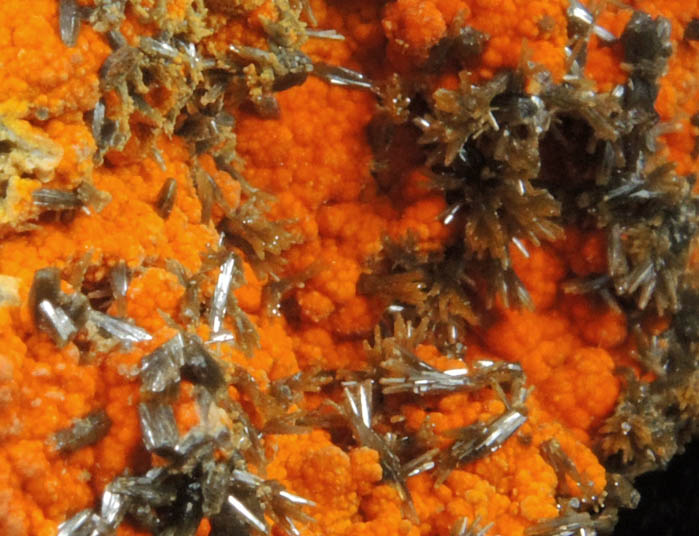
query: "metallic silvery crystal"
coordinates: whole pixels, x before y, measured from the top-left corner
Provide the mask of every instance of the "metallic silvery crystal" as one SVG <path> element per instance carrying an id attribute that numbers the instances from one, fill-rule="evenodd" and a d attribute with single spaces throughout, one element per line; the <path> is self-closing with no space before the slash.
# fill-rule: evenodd
<path id="1" fill-rule="evenodd" d="M 127 264 L 122 260 L 115 265 L 110 272 L 110 284 L 113 296 L 118 313 L 118 316 L 123 317 L 126 313 L 126 297 L 128 290 L 130 276 Z"/>
<path id="2" fill-rule="evenodd" d="M 411 369 L 408 364 L 392 361 L 384 362 L 384 367 L 394 374 L 400 374 L 401 376 L 381 378 L 379 382 L 382 386 L 382 392 L 386 395 L 402 393 L 412 393 L 416 395 L 434 394 L 472 389 L 475 387 L 467 369 L 459 369 L 444 371 L 434 370 L 419 370 Z"/>
<path id="3" fill-rule="evenodd" d="M 526 247 L 520 239 L 516 237 L 512 237 L 511 240 L 512 242 L 522 254 L 525 258 L 529 258 L 530 254 Z"/>
<path id="4" fill-rule="evenodd" d="M 295 535 L 301 534 L 294 523 L 294 520 L 309 524 L 315 520 L 303 511 L 302 507 L 313 507 L 317 504 L 310 500 L 287 491 L 282 484 L 274 480 L 266 480 L 252 473 L 242 470 L 234 470 L 231 474 L 231 481 L 234 489 L 238 490 L 229 497 L 228 503 L 236 509 L 238 516 L 244 518 L 246 523 L 254 525 L 258 530 L 262 530 L 261 525 L 255 522 L 256 517 L 264 523 L 263 512 L 288 534 Z M 259 508 L 260 516 L 252 512 L 252 507 Z"/>
<path id="5" fill-rule="evenodd" d="M 141 359 L 140 376 L 143 390 L 152 394 L 165 394 L 171 392 L 180 382 L 180 369 L 184 364 L 184 340 L 182 334 L 178 333 L 171 339 Z"/>
<path id="6" fill-rule="evenodd" d="M 81 207 L 82 203 L 74 191 L 46 188 L 42 188 L 32 192 L 32 198 L 35 205 L 56 211 L 65 210 L 77 209 Z"/>
<path id="7" fill-rule="evenodd" d="M 433 448 L 407 462 L 403 466 L 403 470 L 406 478 L 414 476 L 431 470 L 436 467 L 435 459 L 440 452 L 439 448 Z"/>
<path id="8" fill-rule="evenodd" d="M 372 81 L 367 78 L 364 74 L 347 68 L 327 64 L 323 62 L 315 62 L 313 70 L 313 74 L 331 84 L 358 89 L 373 90 L 375 87 Z"/>
<path id="9" fill-rule="evenodd" d="M 158 194 L 155 205 L 158 213 L 163 219 L 167 219 L 169 216 L 174 206 L 177 192 L 177 182 L 174 178 L 170 177 L 163 184 Z"/>
<path id="10" fill-rule="evenodd" d="M 201 68 L 211 68 L 215 66 L 215 61 L 210 58 L 203 58 L 199 53 L 194 43 L 184 41 L 179 39 L 175 39 L 174 42 L 184 54 L 192 70 L 197 70 Z"/>
<path id="11" fill-rule="evenodd" d="M 176 423 L 173 409 L 170 405 L 157 402 L 144 402 L 139 405 L 139 412 L 141 429 L 143 437 L 144 444 L 149 451 L 166 455 L 172 453 L 179 439 L 179 435 Z"/>
<path id="12" fill-rule="evenodd" d="M 68 316 L 60 307 L 55 307 L 49 300 L 43 300 L 39 303 L 38 308 L 42 315 L 50 324 L 52 328 L 51 334 L 59 347 L 63 346 L 75 336 L 77 332 L 76 326 Z"/>
<path id="13" fill-rule="evenodd" d="M 448 225 L 453 222 L 458 214 L 464 207 L 464 203 L 455 203 L 449 207 L 440 214 L 439 218 L 444 225 Z"/>
<path id="14" fill-rule="evenodd" d="M 469 518 L 463 517 L 458 519 L 453 526 L 451 531 L 450 536 L 485 536 L 493 525 L 494 523 L 491 522 L 483 527 L 479 527 L 480 523 L 480 516 L 477 516 L 471 524 L 468 519 Z"/>
<path id="15" fill-rule="evenodd" d="M 372 424 L 372 410 L 373 406 L 372 383 L 370 380 L 363 382 L 344 382 L 343 385 L 347 401 L 353 413 L 359 416 L 365 427 L 371 428 Z"/>
<path id="16" fill-rule="evenodd" d="M 521 386 L 512 397 L 512 402 L 504 400 L 509 409 L 501 415 L 487 423 L 478 422 L 469 426 L 455 430 L 451 433 L 457 439 L 449 448 L 441 453 L 437 462 L 437 472 L 435 482 L 435 486 L 441 485 L 446 479 L 450 472 L 456 467 L 479 459 L 498 450 L 527 420 L 525 401 L 528 391 Z M 523 382 L 523 378 L 518 379 Z"/>
<path id="17" fill-rule="evenodd" d="M 139 43 L 139 47 L 148 54 L 162 56 L 166 58 L 173 59 L 177 57 L 179 53 L 172 45 L 166 42 L 148 37 L 141 37 Z"/>
<path id="18" fill-rule="evenodd" d="M 313 38 L 343 41 L 345 40 L 345 36 L 344 36 L 333 29 L 326 29 L 322 30 L 318 29 L 306 28 L 306 36 Z"/>
<path id="19" fill-rule="evenodd" d="M 357 442 L 378 452 L 384 473 L 384 477 L 394 484 L 405 507 L 405 514 L 416 521 L 417 517 L 410 493 L 406 485 L 404 470 L 398 457 L 391 449 L 385 440 L 370 427 L 371 421 L 370 409 L 367 404 L 371 399 L 372 380 L 367 380 L 344 388 L 344 401 L 341 407 L 342 412 L 347 419 Z M 365 423 L 369 421 L 369 426 Z"/>
<path id="20" fill-rule="evenodd" d="M 47 300 L 54 304 L 58 301 L 61 292 L 60 287 L 60 272 L 55 266 L 36 270 L 30 291 L 29 300 L 29 307 L 35 323 L 39 329 L 43 329 L 47 324 L 39 309 L 39 305 L 42 301 Z"/>
<path id="21" fill-rule="evenodd" d="M 95 160 L 99 162 L 106 151 L 113 147 L 117 146 L 124 141 L 124 136 L 120 131 L 120 125 L 119 120 L 113 120 L 106 115 L 106 105 L 101 98 L 96 104 L 93 113 L 91 125 L 91 130 L 99 151 L 95 155 Z"/>
<path id="22" fill-rule="evenodd" d="M 217 333 L 212 335 L 210 339 L 205 342 L 210 345 L 212 344 L 229 343 L 236 341 L 236 337 L 232 333 L 225 331 L 221 331 Z"/>
<path id="23" fill-rule="evenodd" d="M 303 511 L 301 507 L 313 507 L 317 505 L 314 502 L 288 492 L 279 482 L 272 480 L 267 480 L 261 488 L 260 493 L 267 507 L 265 510 L 275 522 L 277 524 L 282 527 L 284 531 L 293 536 L 299 536 L 301 531 L 295 526 L 294 520 L 304 523 L 311 523 L 315 520 Z"/>
<path id="24" fill-rule="evenodd" d="M 95 105 L 93 112 L 91 128 L 93 137 L 96 141 L 100 140 L 106 116 L 106 107 L 104 102 L 100 98 Z"/>
<path id="25" fill-rule="evenodd" d="M 179 471 L 185 474 L 191 474 L 198 466 L 212 462 L 214 457 L 214 447 L 215 443 L 214 438 L 197 427 L 191 430 L 177 443 L 174 449 L 174 456 L 177 460 Z"/>
<path id="26" fill-rule="evenodd" d="M 615 43 L 618 39 L 613 33 L 606 29 L 596 24 L 595 23 L 592 30 L 595 35 L 602 41 L 609 43 Z"/>
<path id="27" fill-rule="evenodd" d="M 569 24 L 572 28 L 574 33 L 580 35 L 584 35 L 591 31 L 601 40 L 610 43 L 618 40 L 612 33 L 596 24 L 593 16 L 587 8 L 583 4 L 576 0 L 570 0 L 570 6 L 566 13 Z"/>
<path id="28" fill-rule="evenodd" d="M 383 377 L 379 380 L 384 395 L 410 393 L 421 396 L 461 391 L 470 391 L 479 389 L 496 381 L 508 381 L 520 376 L 522 372 L 521 366 L 515 363 L 499 362 L 481 360 L 473 363 L 471 369 L 466 368 L 452 369 L 441 371 L 422 361 L 411 352 L 397 346 L 396 350 L 397 356 L 383 361 L 380 365 L 393 376 Z"/>
<path id="29" fill-rule="evenodd" d="M 162 153 L 156 144 L 154 144 L 151 151 L 153 158 L 157 163 L 162 172 L 167 172 L 167 167 L 163 157 Z"/>
<path id="30" fill-rule="evenodd" d="M 57 449 L 61 452 L 72 452 L 95 443 L 104 437 L 108 432 L 111 425 L 111 421 L 103 409 L 99 409 L 90 413 L 81 419 L 76 419 L 71 426 L 56 432 L 53 437 Z"/>
<path id="31" fill-rule="evenodd" d="M 86 297 L 80 293 L 66 294 L 62 292 L 60 271 L 54 267 L 36 270 L 29 295 L 29 308 L 36 326 L 40 330 L 49 334 L 58 346 L 63 346 L 73 339 L 86 322 L 89 303 Z"/>
<path id="32" fill-rule="evenodd" d="M 139 503 L 142 503 L 151 507 L 157 507 L 171 505 L 176 501 L 177 495 L 177 490 L 170 486 L 161 485 L 168 474 L 168 470 L 164 468 L 150 469 L 144 476 L 131 477 L 133 476 L 121 476 L 114 479 L 110 485 L 110 492 L 123 495 Z"/>
<path id="33" fill-rule="evenodd" d="M 184 350 L 184 365 L 182 368 L 182 376 L 192 382 L 206 387 L 209 391 L 214 392 L 221 388 L 225 384 L 222 370 L 218 362 L 209 352 L 204 345 L 200 338 L 195 335 L 187 335 Z"/>
<path id="34" fill-rule="evenodd" d="M 295 525 L 292 518 L 286 516 L 280 519 L 280 524 L 286 532 L 292 536 L 301 536 L 301 532 Z"/>
<path id="35" fill-rule="evenodd" d="M 74 47 L 77 41 L 81 24 L 80 7 L 76 0 L 61 0 L 59 6 L 59 27 L 61 40 L 67 47 Z"/>
<path id="36" fill-rule="evenodd" d="M 552 438 L 542 443 L 539 448 L 541 454 L 544 459 L 553 469 L 558 479 L 558 486 L 564 496 L 571 497 L 575 497 L 584 504 L 591 505 L 598 503 L 599 498 L 595 492 L 595 483 L 585 473 L 581 474 L 573 460 L 567 454 L 556 439 Z M 569 479 L 573 481 L 577 489 L 573 490 L 569 489 L 568 481 Z"/>
<path id="37" fill-rule="evenodd" d="M 234 481 L 245 485 L 249 487 L 256 487 L 260 485 L 264 482 L 264 479 L 253 473 L 248 472 L 243 470 L 236 469 L 231 472 L 231 477 Z"/>
<path id="38" fill-rule="evenodd" d="M 509 437 L 513 435 L 522 424 L 527 420 L 527 416 L 517 411 L 513 410 L 508 412 L 493 422 L 484 438 L 475 444 L 475 451 L 487 454 L 491 453 L 498 449 Z"/>
<path id="39" fill-rule="evenodd" d="M 109 532 L 98 515 L 91 510 L 87 509 L 79 512 L 69 519 L 58 526 L 58 531 L 57 536 L 103 536 Z"/>
<path id="40" fill-rule="evenodd" d="M 269 534 L 269 529 L 265 521 L 254 514 L 243 502 L 233 495 L 228 495 L 227 502 L 238 515 L 243 520 L 252 527 L 265 534 Z"/>
<path id="41" fill-rule="evenodd" d="M 125 344 L 141 342 L 151 340 L 152 336 L 145 330 L 128 322 L 94 310 L 90 310 L 88 319 L 98 327 Z"/>
<path id="42" fill-rule="evenodd" d="M 307 506 L 312 507 L 317 506 L 315 502 L 311 500 L 291 493 L 285 490 L 282 490 L 278 492 L 279 497 L 295 505 L 302 506 Z"/>
<path id="43" fill-rule="evenodd" d="M 110 486 L 109 484 L 102 495 L 101 504 L 100 515 L 106 526 L 113 530 L 117 528 L 124 518 L 129 505 L 129 501 L 127 497 L 118 493 L 114 493 L 110 490 Z"/>
<path id="44" fill-rule="evenodd" d="M 225 316 L 228 302 L 228 298 L 230 291 L 237 260 L 236 256 L 230 255 L 220 267 L 220 271 L 211 301 L 209 316 L 209 323 L 213 333 L 217 333 L 221 331 L 223 324 L 223 320 Z"/>

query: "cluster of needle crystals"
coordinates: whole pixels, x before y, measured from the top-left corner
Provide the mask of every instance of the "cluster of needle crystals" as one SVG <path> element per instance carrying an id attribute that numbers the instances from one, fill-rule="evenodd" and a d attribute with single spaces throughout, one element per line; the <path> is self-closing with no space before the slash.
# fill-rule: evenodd
<path id="1" fill-rule="evenodd" d="M 304 26 L 298 19 L 303 9 L 280 2 L 281 23 L 268 23 L 269 50 L 233 45 L 218 55 L 205 55 L 200 41 L 212 33 L 204 21 L 208 10 L 226 7 L 198 0 L 183 3 L 184 17 L 171 17 L 166 2 L 146 3 L 136 0 L 97 0 L 91 8 L 72 0 L 61 0 L 59 7 L 60 37 L 67 46 L 75 46 L 83 22 L 104 35 L 113 49 L 100 69 L 100 90 L 118 99 L 100 98 L 90 116 L 92 133 L 97 146 L 95 161 L 99 165 L 111 150 L 122 150 L 133 136 L 164 166 L 155 138 L 161 133 L 180 136 L 190 148 L 192 183 L 202 205 L 201 222 L 209 224 L 215 205 L 222 210 L 219 249 L 203 252 L 201 269 L 193 274 L 173 258 L 164 263 L 184 289 L 179 315 L 185 326 L 166 319 L 178 333 L 143 357 L 135 374 L 142 386 L 138 411 L 143 449 L 161 461 L 142 474 L 123 473 L 107 485 L 96 507 L 80 511 L 59 526 L 58 536 L 115 535 L 123 522 L 156 535 L 181 536 L 195 535 L 206 518 L 212 535 L 282 532 L 299 536 L 299 525 L 314 522 L 305 511 L 315 503 L 288 491 L 280 482 L 264 478 L 266 460 L 262 434 L 240 403 L 231 397 L 228 388 L 234 385 L 259 403 L 268 428 L 277 433 L 298 433 L 299 428 L 286 414 L 294 393 L 283 402 L 259 389 L 253 378 L 217 359 L 215 345 L 231 344 L 250 357 L 260 344 L 256 327 L 239 306 L 234 290 L 244 284 L 242 255 L 261 273 L 269 274 L 281 265 L 281 253 L 297 240 L 282 226 L 264 217 L 270 197 L 250 186 L 233 166 L 236 160 L 233 116 L 224 110 L 224 94 L 228 105 L 250 104 L 262 117 L 276 117 L 279 112 L 274 93 L 302 83 L 314 66 L 298 48 L 306 40 Z M 103 282 L 84 277 L 91 264 L 89 254 L 66 274 L 53 267 L 36 272 L 29 302 L 35 325 L 60 347 L 75 341 L 87 357 L 119 347 L 125 351 L 154 337 L 126 317 L 126 302 L 132 270 L 122 261 L 116 263 Z M 32 195 L 35 206 L 51 211 L 100 210 L 109 200 L 87 182 L 70 191 L 39 189 Z M 112 424 L 103 409 L 97 409 L 54 435 L 55 449 L 68 454 L 102 439 Z M 210 155 L 218 167 L 239 182 L 246 199 L 235 209 L 228 204 L 218 182 L 199 164 L 199 155 Z M 181 434 L 173 407 L 184 380 L 193 386 L 200 423 Z M 154 205 L 161 218 L 168 219 L 177 199 L 178 183 L 172 177 L 163 184 Z M 119 30 L 128 12 L 158 31 L 153 35 L 127 39 Z M 314 381 L 292 376 L 287 383 L 312 390 Z M 206 300 L 201 284 L 214 277 L 211 298 Z M 209 327 L 207 342 L 194 332 L 203 322 Z M 153 93 L 167 90 L 167 99 L 151 99 Z M 73 291 L 64 292 L 66 282 Z"/>
<path id="2" fill-rule="evenodd" d="M 398 313 L 419 327 L 399 322 L 393 327 L 394 337 L 385 339 L 377 329 L 374 348 L 368 348 L 381 373 L 377 381 L 384 396 L 404 395 L 427 396 L 479 389 L 504 382 L 511 388 L 505 414 L 454 432 L 452 446 L 430 460 L 429 468 L 436 468 L 437 484 L 456 466 L 474 460 L 496 449 L 527 420 L 525 377 L 515 364 L 477 363 L 470 368 L 440 371 L 421 361 L 410 351 L 411 337 L 426 337 L 447 355 L 458 356 L 463 349 L 460 334 L 485 321 L 496 294 L 505 305 L 533 306 L 530 296 L 512 269 L 511 247 L 528 257 L 527 245 L 558 240 L 567 224 L 606 235 L 606 271 L 563 282 L 564 293 L 593 294 L 615 310 L 625 312 L 637 336 L 636 355 L 642 366 L 659 378 L 651 384 L 640 380 L 629 371 L 621 399 L 613 415 L 603 424 L 598 448 L 611 471 L 610 482 L 629 484 L 627 479 L 664 465 L 696 434 L 698 345 L 696 322 L 696 285 L 688 269 L 699 220 L 694 175 L 680 176 L 664 157 L 659 137 L 671 127 L 661 124 L 655 101 L 672 52 L 669 21 L 635 10 L 619 37 L 597 23 L 604 1 L 587 7 L 576 0 L 569 1 L 566 73 L 560 82 L 524 57 L 518 70 L 502 72 L 483 82 L 474 82 L 467 68 L 469 59 L 480 53 L 487 36 L 466 27 L 459 38 L 466 46 L 456 87 L 433 89 L 428 80 L 454 52 L 444 55 L 442 47 L 453 47 L 453 36 L 434 47 L 429 61 L 415 74 L 417 81 L 370 88 L 378 95 L 379 109 L 369 129 L 379 187 L 385 186 L 391 144 L 399 128 L 411 133 L 423 151 L 423 172 L 434 190 L 443 192 L 448 206 L 439 218 L 457 229 L 456 239 L 436 251 L 421 252 L 410 236 L 398 243 L 387 239 L 359 282 L 358 291 L 381 299 L 386 306 L 385 325 Z M 590 534 L 611 529 L 616 507 L 636 507 L 639 495 L 629 486 L 607 491 L 607 502 L 592 494 L 590 485 L 555 441 L 542 445 L 542 455 L 558 474 L 561 517 L 527 529 L 527 536 Z M 590 37 L 621 48 L 629 81 L 603 93 L 584 74 Z M 670 328 L 652 336 L 640 324 L 653 315 L 672 315 Z M 565 482 L 577 482 L 577 489 L 566 489 Z M 488 288 L 487 299 L 475 289 Z"/>
<path id="3" fill-rule="evenodd" d="M 699 302 L 696 289 L 687 289 L 678 296 L 681 306 L 667 330 L 660 334 L 648 336 L 637 326 L 638 347 L 637 352 L 640 362 L 658 378 L 651 383 L 638 380 L 630 371 L 626 371 L 626 388 L 614 412 L 602 426 L 600 448 L 612 469 L 623 472 L 631 477 L 665 466 L 676 453 L 681 452 L 684 444 L 696 436 L 697 430 L 696 418 L 698 413 L 697 385 L 699 358 L 699 327 L 697 322 L 699 311 Z"/>
<path id="4" fill-rule="evenodd" d="M 519 381 L 511 401 L 505 399 L 507 410 L 502 414 L 485 423 L 479 423 L 460 429 L 454 430 L 452 434 L 456 439 L 448 449 L 440 454 L 437 463 L 436 485 L 441 484 L 446 478 L 451 470 L 457 466 L 482 458 L 495 451 L 508 439 L 527 421 L 527 411 L 525 403 L 527 392 Z"/>
<path id="5" fill-rule="evenodd" d="M 250 471 L 249 463 L 253 461 L 258 469 L 264 469 L 265 458 L 261 442 L 261 432 L 254 427 L 241 405 L 229 397 L 227 385 L 237 385 L 241 390 L 241 374 L 229 371 L 206 346 L 219 340 L 236 340 L 238 335 L 223 332 L 221 328 L 234 278 L 238 277 L 237 256 L 229 255 L 223 257 L 208 314 L 213 339 L 206 343 L 196 335 L 183 330 L 142 358 L 138 373 L 141 383 L 142 400 L 138 408 L 143 446 L 147 452 L 157 455 L 165 462 L 136 477 L 126 472 L 107 485 L 98 508 L 81 511 L 59 526 L 59 536 L 75 536 L 85 534 L 113 535 L 124 520 L 154 534 L 185 536 L 195 534 L 204 517 L 211 523 L 211 534 L 229 534 L 233 528 L 242 534 L 256 531 L 267 535 L 271 530 L 268 518 L 290 535 L 301 534 L 295 523 L 308 523 L 314 521 L 302 508 L 314 506 L 313 502 L 287 491 L 280 482 L 265 479 Z M 85 322 L 92 322 L 107 336 L 113 336 L 122 344 L 142 342 L 146 333 L 127 321 L 90 309 L 87 297 L 79 293 L 64 295 L 57 290 L 58 272 L 50 269 L 37 273 L 33 293 L 35 302 L 52 304 L 52 316 L 45 312 L 46 308 L 38 305 L 36 315 L 37 325 L 50 333 L 59 344 L 74 335 L 78 327 L 67 297 L 85 302 Z M 110 423 L 103 410 L 97 410 L 54 436 L 55 447 L 62 452 L 70 452 L 95 442 L 105 435 Z M 172 404 L 184 379 L 194 385 L 200 423 L 183 435 L 179 432 Z M 272 397 L 259 392 L 251 377 L 245 375 L 249 390 L 257 391 L 261 406 L 273 407 Z"/>
<path id="6" fill-rule="evenodd" d="M 596 15 L 574 0 L 567 12 L 569 22 L 568 73 L 559 84 L 549 74 L 525 60 L 518 71 L 502 72 L 486 82 L 473 83 L 467 70 L 461 71 L 457 89 L 438 89 L 432 93 L 400 94 L 403 101 L 426 101 L 428 111 L 414 116 L 383 114 L 399 125 L 409 120 L 421 132 L 417 142 L 426 149 L 425 172 L 437 189 L 443 190 L 448 204 L 441 221 L 459 226 L 459 240 L 440 252 L 416 258 L 405 243 L 401 256 L 384 247 L 382 280 L 366 284 L 367 293 L 392 295 L 395 302 L 409 306 L 419 301 L 410 289 L 429 300 L 432 293 L 456 292 L 461 302 L 480 308 L 472 288 L 481 280 L 506 303 L 533 306 L 528 292 L 511 269 L 510 248 L 515 247 L 528 256 L 526 246 L 560 238 L 564 224 L 603 229 L 607 236 L 608 272 L 568 283 L 570 292 L 598 292 L 626 307 L 643 310 L 652 308 L 660 314 L 677 311 L 691 243 L 697 229 L 697 202 L 692 193 L 695 178 L 676 175 L 673 165 L 661 159 L 657 138 L 663 132 L 654 104 L 671 51 L 668 20 L 635 11 L 619 39 L 595 23 Z M 591 34 L 607 42 L 621 43 L 630 72 L 628 83 L 600 93 L 584 75 L 586 47 Z M 442 316 L 433 323 L 458 330 L 463 322 Z M 561 181 L 562 175 L 575 179 Z"/>
<path id="7" fill-rule="evenodd" d="M 145 330 L 123 319 L 102 312 L 91 305 L 90 296 L 78 291 L 68 294 L 61 291 L 61 272 L 56 268 L 45 268 L 36 272 L 29 296 L 30 307 L 35 323 L 39 329 L 49 334 L 60 348 L 77 337 L 83 336 L 93 343 L 98 344 L 107 339 L 128 348 L 133 343 L 151 340 L 152 336 Z"/>
<path id="8" fill-rule="evenodd" d="M 452 470 L 498 450 L 527 420 L 525 376 L 518 364 L 477 361 L 470 367 L 441 371 L 420 360 L 414 353 L 414 348 L 428 337 L 426 321 L 416 327 L 398 315 L 389 334 L 383 334 L 378 326 L 375 331 L 373 346 L 366 343 L 366 350 L 374 364 L 372 377 L 360 380 L 353 379 L 342 383 L 344 398 L 340 405 L 333 404 L 338 412 L 344 417 L 357 442 L 378 452 L 385 479 L 395 486 L 404 506 L 404 515 L 412 520 L 416 518 L 415 509 L 405 479 L 426 471 L 435 470 L 435 486 L 441 485 Z M 493 387 L 505 402 L 506 412 L 489 421 L 449 431 L 455 440 L 447 450 L 437 448 L 438 438 L 429 432 L 423 437 L 396 429 L 385 434 L 378 433 L 373 427 L 377 418 L 373 412 L 375 398 L 389 399 L 394 396 L 411 395 L 420 399 L 458 392 L 479 390 L 489 386 Z M 379 417 L 390 423 L 392 419 L 385 409 Z M 413 448 L 405 450 L 400 448 L 400 442 L 413 444 Z M 501 386 L 508 386 L 511 393 L 509 399 Z"/>
<path id="9" fill-rule="evenodd" d="M 589 289 L 611 288 L 621 301 L 632 302 L 634 307 L 644 311 L 650 304 L 660 314 L 677 311 L 692 238 L 697 228 L 697 204 L 692 192 L 694 177 L 681 177 L 674 173 L 672 164 L 662 161 L 657 154 L 658 117 L 652 105 L 658 92 L 658 78 L 664 73 L 671 50 L 669 43 L 669 23 L 661 17 L 654 19 L 645 13 L 635 12 L 621 37 L 626 59 L 632 69 L 629 82 L 600 97 L 599 105 L 589 104 L 590 112 L 597 116 L 582 117 L 589 127 L 590 138 L 581 142 L 588 144 L 593 155 L 582 172 L 596 182 L 596 189 L 577 195 L 576 204 L 595 218 L 597 226 L 606 230 L 608 271 L 605 278 L 597 280 Z"/>

